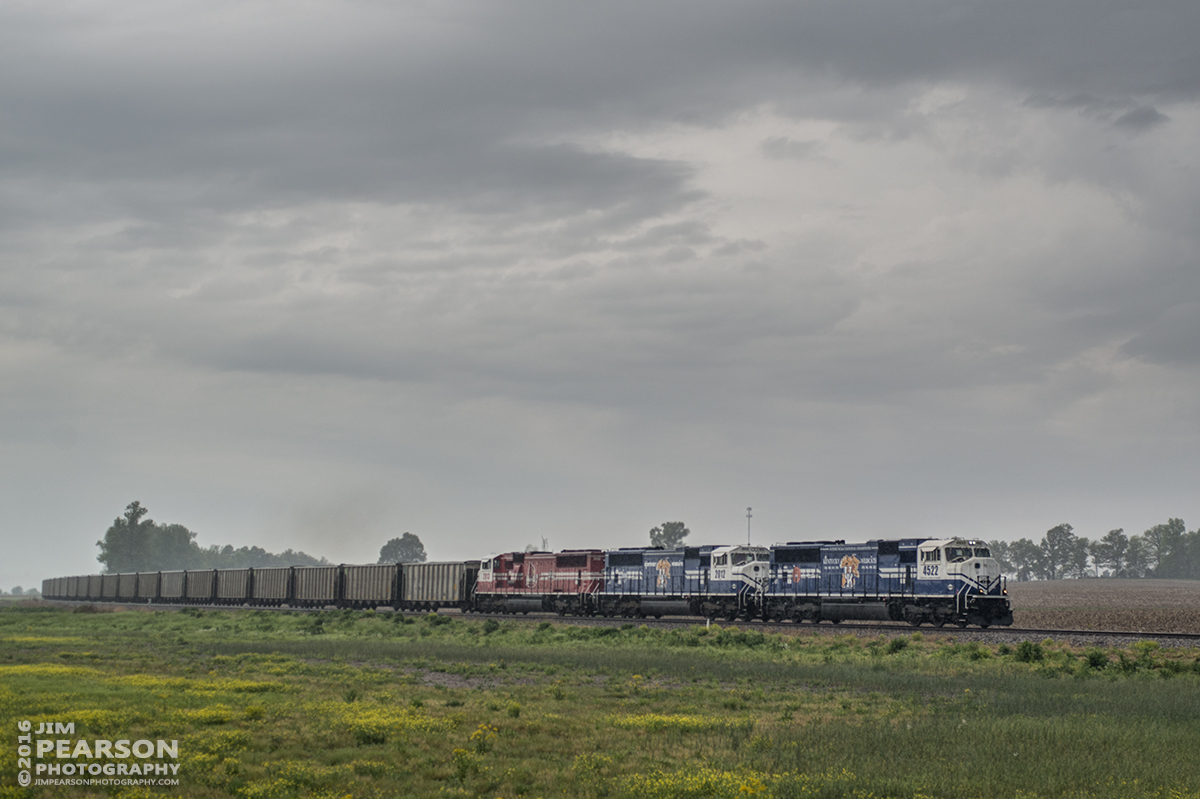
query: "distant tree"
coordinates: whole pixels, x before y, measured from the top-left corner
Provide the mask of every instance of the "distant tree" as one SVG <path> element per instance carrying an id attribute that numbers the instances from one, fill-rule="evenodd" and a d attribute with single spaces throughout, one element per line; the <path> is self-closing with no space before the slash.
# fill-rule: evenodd
<path id="1" fill-rule="evenodd" d="M 1018 581 L 1027 581 L 1041 575 L 1042 552 L 1041 547 L 1028 538 L 1022 538 L 1010 545 L 1008 556 Z"/>
<path id="2" fill-rule="evenodd" d="M 382 547 L 380 552 L 379 563 L 426 563 L 427 557 L 425 549 L 418 536 L 405 532 L 401 537 L 391 539 Z"/>
<path id="3" fill-rule="evenodd" d="M 198 568 L 202 565 L 198 561 L 199 546 L 195 543 L 196 534 L 181 524 L 159 524 L 154 526 L 147 536 L 147 566 L 152 570 L 179 568 Z"/>
<path id="4" fill-rule="evenodd" d="M 661 547 L 665 549 L 677 549 L 683 545 L 683 540 L 691 533 L 683 522 L 665 522 L 660 526 L 654 527 L 649 531 L 650 547 Z"/>
<path id="5" fill-rule="evenodd" d="M 1064 575 L 1076 578 L 1083 578 L 1088 576 L 1092 546 L 1092 542 L 1085 537 L 1079 536 L 1074 539 L 1068 554 L 1068 559 L 1064 569 Z"/>
<path id="6" fill-rule="evenodd" d="M 1098 568 L 1105 568 L 1115 577 L 1126 577 L 1126 564 L 1130 543 L 1122 528 L 1118 528 L 1110 531 L 1094 543 L 1092 554 Z"/>
<path id="7" fill-rule="evenodd" d="M 1063 523 L 1047 531 L 1040 545 L 1042 552 L 1041 572 L 1045 579 L 1059 579 L 1070 572 L 1076 549 L 1077 538 L 1074 533 L 1071 525 Z"/>
<path id="8" fill-rule="evenodd" d="M 1135 535 L 1129 537 L 1129 543 L 1126 555 L 1125 576 L 1130 577 L 1144 577 L 1148 573 L 1150 560 L 1149 550 L 1144 537 Z"/>
<path id="9" fill-rule="evenodd" d="M 122 517 L 115 519 L 102 540 L 96 542 L 101 550 L 97 560 L 103 564 L 105 573 L 144 571 L 150 571 L 148 560 L 150 531 L 155 527 L 152 520 L 144 518 L 148 512 L 137 500 L 127 506 Z"/>
<path id="10" fill-rule="evenodd" d="M 1156 573 L 1161 565 L 1167 542 L 1165 540 L 1167 530 L 1165 525 L 1160 524 L 1145 530 L 1142 535 L 1145 546 L 1149 569 Z"/>
<path id="11" fill-rule="evenodd" d="M 1159 577 L 1182 578 L 1192 576 L 1190 542 L 1183 519 L 1171 518 L 1167 523 L 1155 525 L 1144 533 L 1144 537 L 1151 549 L 1154 559 L 1154 576 Z"/>
<path id="12" fill-rule="evenodd" d="M 21 596 L 25 594 L 24 589 L 20 586 L 16 586 L 12 589 L 11 594 L 13 596 Z"/>
<path id="13" fill-rule="evenodd" d="M 290 548 L 285 550 L 277 556 L 273 556 L 276 560 L 276 565 L 319 566 L 324 566 L 331 565 L 329 561 L 323 557 L 319 558 L 309 555 L 301 551 L 295 551 Z"/>
<path id="14" fill-rule="evenodd" d="M 1006 574 L 1010 574 L 1015 571 L 1015 567 L 1011 559 L 1011 544 L 1008 542 L 997 540 L 987 542 L 992 558 L 996 560 L 1002 571 Z"/>

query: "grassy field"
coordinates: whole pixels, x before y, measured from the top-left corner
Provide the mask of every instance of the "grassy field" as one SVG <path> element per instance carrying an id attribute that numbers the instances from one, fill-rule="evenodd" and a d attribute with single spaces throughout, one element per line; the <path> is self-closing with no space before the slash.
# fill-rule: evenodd
<path id="1" fill-rule="evenodd" d="M 1113 579 L 1087 579 L 1009 583 L 1015 625 L 1038 629 L 1095 629 L 1143 632 L 1167 632 L 1200 633 L 1200 581 L 1189 580 Z"/>
<path id="2" fill-rule="evenodd" d="M 445 616 L 402 619 L 389 613 L 339 611 L 296 615 L 249 611 L 84 612 L 24 606 L 0 609 L 0 722 L 10 739 L 0 750 L 0 797 L 50 796 L 333 797 L 1137 797 L 1200 797 L 1200 652 L 1141 643 L 1126 649 L 1077 651 L 1051 641 L 992 647 L 927 634 L 871 639 L 798 633 L 782 636 L 730 628 L 655 631 L 631 624 L 619 629 Z M 21 720 L 74 722 L 76 739 L 178 740 L 179 787 L 131 786 L 17 787 L 17 725 Z M 33 762 L 92 763 L 84 758 Z"/>

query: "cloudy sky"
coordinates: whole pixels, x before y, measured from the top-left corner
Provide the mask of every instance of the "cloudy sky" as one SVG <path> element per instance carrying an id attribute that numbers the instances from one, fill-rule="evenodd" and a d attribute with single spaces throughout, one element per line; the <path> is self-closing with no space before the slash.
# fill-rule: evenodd
<path id="1" fill-rule="evenodd" d="M 97 569 L 95 542 L 129 501 L 141 500 L 156 521 L 187 524 L 203 543 L 301 549 L 337 561 L 374 561 L 384 540 L 411 530 L 437 560 L 485 555 L 548 539 L 552 548 L 637 545 L 657 522 L 685 520 L 696 543 L 744 540 L 749 505 L 754 541 L 948 534 L 1017 539 L 1067 521 L 1090 538 L 1120 526 L 1133 533 L 1174 516 L 1200 523 L 1200 11 L 1195 0 L 1076 1 L 828 0 L 821 2 L 425 2 L 8 1 L 0 5 L 0 474 L 5 508 L 0 587 Z"/>

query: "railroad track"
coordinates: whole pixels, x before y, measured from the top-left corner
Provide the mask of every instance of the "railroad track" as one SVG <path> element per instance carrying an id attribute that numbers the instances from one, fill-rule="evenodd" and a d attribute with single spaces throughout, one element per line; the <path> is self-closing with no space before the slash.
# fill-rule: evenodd
<path id="1" fill-rule="evenodd" d="M 898 622 L 888 623 L 849 621 L 837 623 L 737 621 L 711 620 L 700 617 L 635 618 L 615 617 L 561 616 L 553 613 L 539 613 L 500 615 L 465 613 L 455 610 L 444 610 L 442 614 L 477 619 L 491 618 L 532 622 L 547 621 L 582 626 L 615 626 L 644 625 L 656 629 L 690 628 L 699 625 L 727 628 L 751 629 L 775 633 L 856 634 L 906 635 L 918 632 L 959 637 L 976 640 L 1041 640 L 1046 638 L 1102 641 L 1149 640 L 1169 642 L 1174 646 L 1200 646 L 1200 633 L 1115 630 L 1089 630 L 1004 627 L 913 626 Z M 326 612 L 329 608 L 256 607 L 225 605 L 116 603 L 78 602 L 55 600 L 58 604 L 77 607 L 91 605 L 137 609 L 173 610 L 198 609 L 209 611 L 256 610 L 270 612 L 285 612 L 305 614 Z M 398 611 L 407 616 L 420 617 L 429 613 L 421 611 Z M 397 612 L 387 608 L 380 608 L 381 613 Z"/>

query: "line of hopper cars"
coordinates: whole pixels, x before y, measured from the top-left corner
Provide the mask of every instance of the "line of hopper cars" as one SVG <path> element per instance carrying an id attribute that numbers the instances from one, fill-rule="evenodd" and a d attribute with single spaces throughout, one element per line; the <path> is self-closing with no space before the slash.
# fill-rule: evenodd
<path id="1" fill-rule="evenodd" d="M 965 539 L 912 539 L 847 544 L 843 541 L 794 542 L 766 547 L 748 545 L 504 553 L 481 561 L 163 571 L 62 577 L 43 580 L 42 595 L 47 600 L 243 606 L 334 607 L 432 611 L 449 608 L 481 613 L 555 612 L 561 615 L 641 618 L 670 615 L 728 619 L 837 623 L 848 619 L 987 626 L 1013 623 L 1004 577 L 984 542 Z"/>

